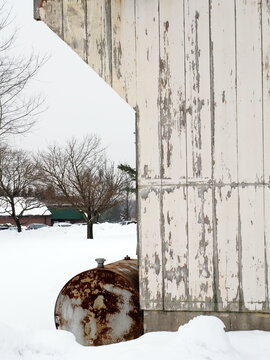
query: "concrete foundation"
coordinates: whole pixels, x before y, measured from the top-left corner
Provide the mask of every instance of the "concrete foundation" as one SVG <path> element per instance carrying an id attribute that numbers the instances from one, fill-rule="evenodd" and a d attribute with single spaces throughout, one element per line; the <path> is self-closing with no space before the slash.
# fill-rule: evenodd
<path id="1" fill-rule="evenodd" d="M 195 317 L 201 315 L 215 316 L 221 319 L 225 326 L 225 331 L 244 330 L 259 330 L 270 331 L 270 314 L 249 312 L 244 313 L 234 312 L 227 313 L 223 312 L 200 312 L 178 311 L 144 311 L 144 332 L 161 331 L 176 331 L 180 326 L 185 324 Z"/>

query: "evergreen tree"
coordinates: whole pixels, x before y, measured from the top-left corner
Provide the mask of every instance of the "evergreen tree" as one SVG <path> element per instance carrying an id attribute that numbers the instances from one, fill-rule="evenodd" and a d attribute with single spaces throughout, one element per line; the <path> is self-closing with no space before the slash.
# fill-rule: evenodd
<path id="1" fill-rule="evenodd" d="M 118 169 L 122 171 L 125 174 L 126 178 L 126 185 L 124 189 L 125 193 L 126 193 L 125 198 L 126 198 L 125 203 L 124 211 L 122 216 L 122 220 L 128 221 L 131 220 L 130 217 L 130 206 L 131 194 L 136 192 L 136 180 L 137 174 L 136 169 L 127 164 L 120 164 L 119 166 L 118 164 Z"/>

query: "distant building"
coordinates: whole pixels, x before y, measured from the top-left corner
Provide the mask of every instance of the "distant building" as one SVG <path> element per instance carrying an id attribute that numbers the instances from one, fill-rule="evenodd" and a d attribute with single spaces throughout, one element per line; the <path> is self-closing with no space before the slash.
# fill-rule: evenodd
<path id="1" fill-rule="evenodd" d="M 36 200 L 32 200 L 31 206 L 29 205 L 27 210 L 27 199 L 21 197 L 17 197 L 15 201 L 16 214 L 21 217 L 21 225 L 27 225 L 35 223 L 45 224 L 48 225 L 52 225 L 51 217 L 51 213 L 45 204 L 40 202 Z M 9 223 L 16 226 L 15 222 L 11 216 L 11 209 L 10 205 L 6 202 L 4 198 L 0 198 L 0 224 L 4 224 Z"/>
<path id="2" fill-rule="evenodd" d="M 75 209 L 74 208 L 66 207 L 49 207 L 49 211 L 50 211 L 52 215 L 51 216 L 52 223 L 57 222 L 69 222 L 73 224 L 74 223 L 79 223 L 84 222 L 84 219 L 81 213 Z"/>

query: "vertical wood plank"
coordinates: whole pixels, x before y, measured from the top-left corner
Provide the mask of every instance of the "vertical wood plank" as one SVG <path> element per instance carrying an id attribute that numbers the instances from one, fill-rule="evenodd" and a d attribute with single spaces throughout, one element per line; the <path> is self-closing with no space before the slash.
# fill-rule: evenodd
<path id="1" fill-rule="evenodd" d="M 112 49 L 111 26 L 111 11 L 110 0 L 87 0 L 87 11 L 86 15 L 87 19 L 87 56 L 89 65 L 110 85 L 112 81 Z"/>
<path id="2" fill-rule="evenodd" d="M 165 310 L 187 309 L 189 296 L 188 286 L 188 250 L 187 227 L 187 190 L 185 186 L 181 186 L 179 187 L 164 187 L 162 194 L 162 205 L 164 228 L 164 255 L 164 306 Z"/>
<path id="3" fill-rule="evenodd" d="M 74 0 L 63 0 L 63 34 L 65 42 L 85 61 L 87 60 L 86 37 L 86 23 L 85 19 L 86 17 L 85 0 L 77 0 L 75 3 Z"/>
<path id="4" fill-rule="evenodd" d="M 111 0 L 112 24 L 112 79 L 112 85 L 115 91 L 133 107 L 136 107 L 136 49 L 135 42 L 136 38 L 135 17 L 135 0 Z"/>
<path id="5" fill-rule="evenodd" d="M 266 281 L 265 276 L 264 228 L 264 191 L 262 187 L 247 186 L 239 189 L 240 203 L 241 238 L 242 246 L 241 245 L 242 275 L 242 287 L 244 302 L 244 309 L 260 311 L 263 310 L 266 295 L 265 290 L 265 285 Z"/>
<path id="6" fill-rule="evenodd" d="M 211 0 L 211 19 L 212 63 L 212 72 L 213 82 L 212 86 L 214 106 L 213 110 L 214 124 L 213 128 L 214 142 L 213 156 L 214 164 L 214 179 L 219 183 L 226 183 L 237 182 L 237 133 L 236 110 L 236 88 L 235 84 L 236 76 L 235 51 L 235 28 L 234 5 L 234 0 L 221 0 L 219 1 Z"/>
<path id="7" fill-rule="evenodd" d="M 188 187 L 188 228 L 189 250 L 189 276 L 190 310 L 214 310 L 213 297 L 213 250 L 212 201 L 212 189 L 205 186 L 198 187 L 192 186 Z"/>
<path id="8" fill-rule="evenodd" d="M 173 0 L 169 1 L 163 0 L 160 3 L 160 108 L 162 160 L 162 175 L 163 179 L 172 179 L 176 181 L 182 180 L 185 184 L 186 178 L 186 125 L 184 109 L 185 107 L 185 86 L 184 82 L 185 76 L 184 34 L 184 27 L 183 0 Z"/>
<path id="9" fill-rule="evenodd" d="M 186 101 L 187 113 L 186 117 L 187 123 L 187 159 L 188 179 L 191 181 L 208 181 L 211 177 L 212 168 L 211 137 L 210 87 L 209 28 L 209 0 L 203 0 L 197 1 L 189 0 L 185 0 L 185 27 L 186 61 Z"/>
<path id="10" fill-rule="evenodd" d="M 87 0 L 87 41 L 88 63 L 92 69 L 96 71 L 98 75 L 102 76 L 103 72 L 104 65 L 103 52 L 104 45 L 103 36 L 103 15 L 102 11 L 103 7 L 103 0 Z"/>
<path id="11" fill-rule="evenodd" d="M 261 31 L 261 15 L 260 0 L 254 1 L 236 0 L 236 35 L 237 57 L 237 92 L 238 124 L 238 145 L 239 183 L 263 182 L 263 141 L 262 136 L 263 132 L 262 125 L 262 84 Z"/>
<path id="12" fill-rule="evenodd" d="M 136 60 L 137 68 L 137 145 L 140 150 L 138 157 L 138 176 L 139 182 L 147 180 L 153 180 L 160 179 L 160 156 L 160 142 L 159 111 L 158 105 L 159 97 L 159 14 L 158 1 L 154 0 L 136 0 L 136 40 L 137 56 Z"/>
<path id="13" fill-rule="evenodd" d="M 270 5 L 269 0 L 262 0 L 262 50 L 263 60 L 262 58 L 263 66 L 263 79 L 263 110 L 264 132 L 264 163 L 265 181 L 270 184 L 270 47 L 269 43 L 270 35 Z"/>
<path id="14" fill-rule="evenodd" d="M 239 258 L 238 235 L 238 189 L 230 186 L 223 186 L 225 187 L 216 188 L 215 192 L 216 208 L 216 222 L 217 246 L 218 266 L 218 272 L 216 275 L 218 280 L 217 289 L 218 310 L 229 311 L 239 311 Z"/>
<path id="15" fill-rule="evenodd" d="M 265 256 L 265 268 L 266 290 L 266 301 L 265 308 L 264 310 L 269 312 L 270 308 L 270 255 L 270 224 L 269 220 L 270 216 L 270 187 L 265 185 L 264 189 L 265 215 L 264 217 L 265 221 L 265 250 L 264 248 Z"/>
<path id="16" fill-rule="evenodd" d="M 59 37 L 63 38 L 63 14 L 62 12 L 63 0 L 46 0 L 48 1 L 43 1 L 42 6 L 39 10 L 40 19 L 46 23 Z M 40 0 L 39 3 L 40 5 Z"/>
<path id="17" fill-rule="evenodd" d="M 270 221 L 269 223 L 270 215 L 270 190 L 269 186 L 270 182 L 270 47 L 269 43 L 270 35 L 270 4 L 269 0 L 262 0 L 262 62 L 263 104 L 263 109 L 264 139 L 263 137 L 264 145 L 264 181 L 269 185 L 264 187 L 264 205 L 265 239 L 265 266 L 266 288 L 266 301 L 265 310 L 269 312 L 270 308 L 270 300 L 269 296 L 270 288 Z"/>
<path id="18" fill-rule="evenodd" d="M 162 251 L 161 228 L 160 226 L 161 218 L 160 206 L 161 200 L 160 188 L 156 188 L 151 190 L 145 189 L 139 189 L 139 207 L 138 211 L 139 219 L 139 237 L 142 241 L 140 242 L 139 255 L 140 281 L 141 304 L 141 308 L 145 310 L 161 310 L 163 307 L 163 288 Z"/>

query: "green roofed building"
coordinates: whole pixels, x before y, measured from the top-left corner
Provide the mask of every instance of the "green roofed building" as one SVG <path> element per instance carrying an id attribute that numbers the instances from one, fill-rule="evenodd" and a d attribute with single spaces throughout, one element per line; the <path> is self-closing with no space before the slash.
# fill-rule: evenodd
<path id="1" fill-rule="evenodd" d="M 52 208 L 50 207 L 49 209 L 52 215 L 51 218 L 53 223 L 54 222 L 65 222 L 67 221 L 71 223 L 80 223 L 84 221 L 82 214 L 80 214 L 80 212 L 73 208 Z"/>

